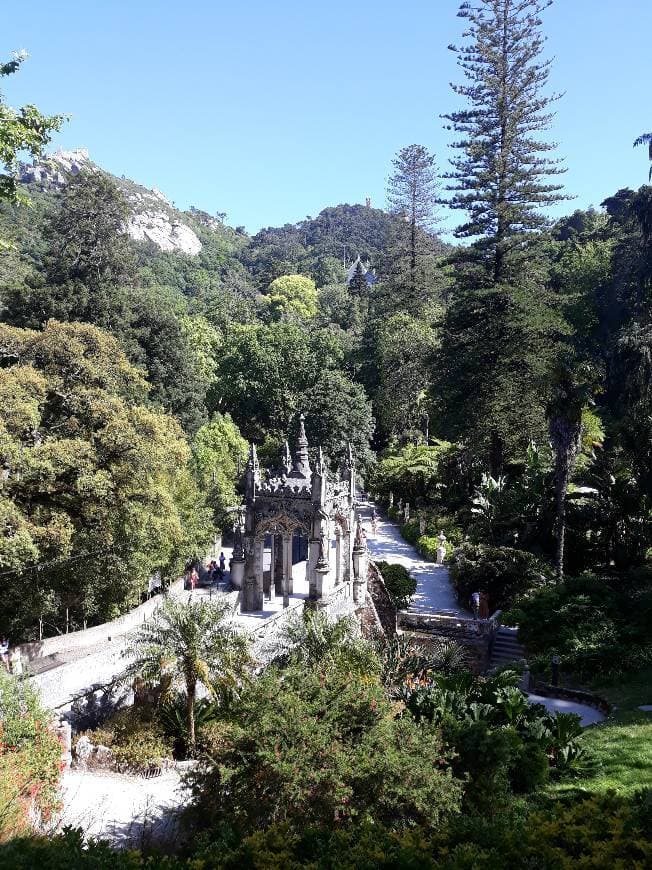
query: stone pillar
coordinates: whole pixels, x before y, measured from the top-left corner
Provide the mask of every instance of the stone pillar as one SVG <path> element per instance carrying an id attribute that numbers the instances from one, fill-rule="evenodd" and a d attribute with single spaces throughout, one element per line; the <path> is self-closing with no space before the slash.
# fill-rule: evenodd
<path id="1" fill-rule="evenodd" d="M 245 573 L 242 600 L 242 612 L 249 612 L 258 611 L 263 609 L 262 555 L 264 542 L 255 542 L 251 537 L 245 544 Z"/>
<path id="2" fill-rule="evenodd" d="M 292 535 L 283 535 L 282 540 L 282 590 L 284 607 L 289 606 L 289 597 L 293 592 L 292 561 Z"/>
<path id="3" fill-rule="evenodd" d="M 342 581 L 342 534 L 340 525 L 336 523 L 335 530 L 336 547 L 335 550 L 335 586 L 339 585 Z"/>
<path id="4" fill-rule="evenodd" d="M 275 591 L 276 595 L 283 595 L 284 565 L 284 540 L 282 535 L 274 535 L 274 550 L 275 562 L 274 575 Z"/>
<path id="5" fill-rule="evenodd" d="M 231 562 L 231 571 L 230 576 L 231 584 L 234 589 L 241 590 L 243 589 L 243 584 L 245 572 L 245 558 L 236 558 L 234 557 Z"/>
<path id="6" fill-rule="evenodd" d="M 352 580 L 352 561 L 351 538 L 351 534 L 349 529 L 346 529 L 342 535 L 342 579 L 344 582 L 348 582 Z"/>
<path id="7" fill-rule="evenodd" d="M 368 563 L 368 552 L 362 528 L 361 522 L 358 518 L 358 520 L 352 558 L 353 558 L 353 594 L 354 602 L 358 604 L 362 604 L 366 601 L 367 587 Z"/>
<path id="8" fill-rule="evenodd" d="M 307 578 L 309 589 L 309 598 L 316 601 L 318 597 L 321 597 L 321 592 L 317 593 L 317 578 L 315 571 L 319 555 L 320 538 L 310 537 L 309 542 L 307 570 Z"/>

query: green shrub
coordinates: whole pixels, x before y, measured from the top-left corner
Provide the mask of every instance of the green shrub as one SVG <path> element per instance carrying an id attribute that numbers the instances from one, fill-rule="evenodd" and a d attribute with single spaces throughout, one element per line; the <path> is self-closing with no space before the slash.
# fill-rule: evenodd
<path id="1" fill-rule="evenodd" d="M 113 850 L 108 843 L 90 838 L 86 840 L 81 828 L 74 829 L 68 828 L 64 832 L 47 837 L 32 837 L 16 838 L 0 848 L 0 868 L 15 870 L 33 870 L 37 868 L 44 870 L 185 870 L 193 870 L 196 866 L 192 862 L 157 853 L 146 856 L 136 850 Z"/>
<path id="2" fill-rule="evenodd" d="M 137 771 L 146 769 L 159 763 L 164 758 L 171 757 L 173 742 L 171 738 L 166 736 L 162 724 L 153 718 L 153 712 L 137 707 L 130 707 L 117 712 L 98 728 L 78 735 L 75 742 L 82 736 L 87 736 L 93 744 L 107 746 L 111 751 L 119 768 Z"/>
<path id="3" fill-rule="evenodd" d="M 242 697 L 235 720 L 203 736 L 207 744 L 215 737 L 207 752 L 210 763 L 193 776 L 193 791 L 196 802 L 191 814 L 212 829 L 229 824 L 247 835 L 282 820 L 297 832 L 312 824 L 343 828 L 358 818 L 369 818 L 397 829 L 418 825 L 432 830 L 460 806 L 461 784 L 452 777 L 438 729 L 416 723 L 409 717 L 398 718 L 377 676 L 356 674 L 328 666 L 309 669 L 298 667 L 279 674 L 272 669 L 259 678 Z"/>
<path id="4" fill-rule="evenodd" d="M 29 829 L 32 814 L 48 820 L 59 805 L 58 789 L 61 766 L 62 747 L 51 726 L 49 714 L 42 708 L 38 695 L 28 682 L 11 677 L 0 666 L 0 843 Z"/>
<path id="5" fill-rule="evenodd" d="M 622 673 L 639 669 L 652 661 L 652 641 L 649 630 L 652 620 L 652 577 L 648 569 L 608 576 L 585 574 L 575 578 L 569 577 L 549 588 L 541 589 L 529 597 L 518 601 L 509 617 L 519 624 L 519 634 L 533 658 L 535 667 L 544 673 L 548 670 L 551 654 L 561 656 L 563 669 L 583 679 L 614 678 Z"/>
<path id="6" fill-rule="evenodd" d="M 451 579 L 457 594 L 458 600 L 462 606 L 469 607 L 470 598 L 473 592 L 486 592 L 489 598 L 490 610 L 507 609 L 513 605 L 516 600 L 533 592 L 549 584 L 552 580 L 552 569 L 529 552 L 505 547 L 491 547 L 483 545 L 465 544 L 455 550 L 451 567 Z"/>
<path id="7" fill-rule="evenodd" d="M 412 518 L 408 522 L 403 524 L 400 529 L 402 537 L 409 543 L 416 544 L 420 534 L 419 529 L 419 519 Z"/>
<path id="8" fill-rule="evenodd" d="M 406 609 L 409 605 L 411 598 L 416 591 L 417 585 L 416 581 L 403 566 L 396 564 L 391 564 L 384 561 L 376 562 L 377 567 L 381 574 L 388 592 L 396 608 L 400 610 Z"/>
<path id="9" fill-rule="evenodd" d="M 397 833 L 387 826 L 364 819 L 346 830 L 306 826 L 296 832 L 283 823 L 255 832 L 241 843 L 225 845 L 223 840 L 204 843 L 196 857 L 215 870 L 298 868 L 337 868 L 341 870 L 472 870 L 519 870 L 524 867 L 545 870 L 606 870 L 612 868 L 642 868 L 652 866 L 652 843 L 649 814 L 649 797 L 631 801 L 612 794 L 604 797 L 578 797 L 573 803 L 559 802 L 540 811 L 514 811 L 459 815 L 430 837 L 419 828 Z"/>

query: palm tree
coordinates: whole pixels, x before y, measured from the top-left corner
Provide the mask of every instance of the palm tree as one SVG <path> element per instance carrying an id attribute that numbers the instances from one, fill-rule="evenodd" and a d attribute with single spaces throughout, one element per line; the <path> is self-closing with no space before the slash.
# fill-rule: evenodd
<path id="1" fill-rule="evenodd" d="M 634 147 L 647 144 L 649 147 L 649 158 L 652 162 L 652 133 L 645 133 L 638 137 L 634 142 Z M 649 180 L 652 181 L 652 166 L 649 172 Z"/>
<path id="2" fill-rule="evenodd" d="M 202 685 L 211 697 L 237 686 L 246 676 L 249 659 L 246 638 L 235 629 L 232 621 L 233 607 L 227 598 L 220 596 L 210 602 L 190 600 L 186 603 L 179 599 L 168 597 L 150 620 L 134 633 L 129 653 L 133 658 L 124 675 L 127 680 L 139 677 L 148 683 L 162 685 L 167 696 L 178 690 L 185 690 L 188 744 L 191 755 L 195 746 L 195 705 L 198 687 Z"/>

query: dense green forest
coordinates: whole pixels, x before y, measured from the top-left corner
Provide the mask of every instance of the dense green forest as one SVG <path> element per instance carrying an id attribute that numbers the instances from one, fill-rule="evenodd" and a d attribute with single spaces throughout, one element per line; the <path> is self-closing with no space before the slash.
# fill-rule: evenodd
<path id="1" fill-rule="evenodd" d="M 582 736 L 577 722 L 528 705 L 513 671 L 475 678 L 451 644 L 429 658 L 399 639 L 370 646 L 348 629 L 308 620 L 292 655 L 254 681 L 241 668 L 203 722 L 185 734 L 189 754 L 202 751 L 205 763 L 193 778 L 194 858 L 148 858 L 83 844 L 73 831 L 51 842 L 18 840 L 5 852 L 13 867 L 34 866 L 46 852 L 52 867 L 67 866 L 72 854 L 89 866 L 322 867 L 647 867 L 652 858 L 649 836 L 651 783 L 649 693 L 652 653 L 652 186 L 617 190 L 596 208 L 573 210 L 551 222 L 548 209 L 567 200 L 562 164 L 547 136 L 557 97 L 549 91 L 542 16 L 547 3 L 483 0 L 460 7 L 465 43 L 454 47 L 461 80 L 452 87 L 460 106 L 444 118 L 455 136 L 451 161 L 415 143 L 388 157 L 387 209 L 340 203 L 298 223 L 249 234 L 195 207 L 182 214 L 166 203 L 161 210 L 194 233 L 202 249 L 189 255 L 128 235 L 143 188 L 91 164 L 62 182 L 18 181 L 17 152 L 39 155 L 63 119 L 15 115 L 0 134 L 0 156 L 7 170 L 0 187 L 0 583 L 0 632 L 20 641 L 38 637 L 39 621 L 53 631 L 105 621 L 137 603 L 153 571 L 172 579 L 229 524 L 250 440 L 257 443 L 262 464 L 272 467 L 303 411 L 311 449 L 321 448 L 334 471 L 352 444 L 361 481 L 428 561 L 444 531 L 452 581 L 463 607 L 478 589 L 518 632 L 535 675 L 547 679 L 553 654 L 573 687 L 591 688 L 623 707 L 607 724 Z M 144 733 L 169 750 L 170 736 L 158 722 L 129 720 L 130 712 L 107 735 Z M 220 650 L 199 672 L 209 686 L 223 674 Z M 459 215 L 454 242 L 439 237 L 443 213 Z M 169 616 L 193 630 L 202 621 L 181 609 Z M 0 67 L 0 77 L 18 72 L 21 59 Z M 40 723 L 37 700 L 30 699 L 30 717 Z"/>

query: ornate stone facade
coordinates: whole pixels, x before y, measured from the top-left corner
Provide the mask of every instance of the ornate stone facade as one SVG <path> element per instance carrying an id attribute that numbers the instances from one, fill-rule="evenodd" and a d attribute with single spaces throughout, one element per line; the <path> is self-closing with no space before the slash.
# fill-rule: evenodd
<path id="1" fill-rule="evenodd" d="M 351 448 L 338 476 L 329 474 L 320 449 L 313 467 L 311 462 L 302 414 L 294 458 L 286 441 L 278 470 L 262 479 L 255 446 L 251 446 L 245 477 L 245 499 L 236 521 L 234 550 L 231 575 L 233 586 L 242 589 L 242 612 L 262 611 L 264 600 L 282 594 L 284 607 L 293 591 L 292 566 L 292 539 L 297 535 L 308 539 L 307 576 L 310 600 L 317 600 L 330 593 L 340 584 L 354 580 L 354 560 L 360 568 L 361 555 L 353 542 L 355 483 L 355 465 Z M 264 577 L 263 562 L 265 539 L 271 535 L 271 560 L 269 580 Z M 366 561 L 363 574 L 366 579 Z"/>

